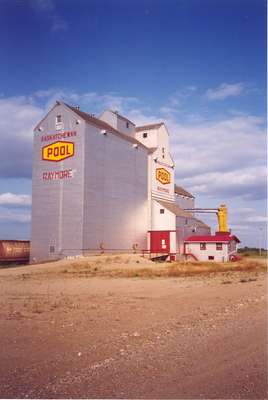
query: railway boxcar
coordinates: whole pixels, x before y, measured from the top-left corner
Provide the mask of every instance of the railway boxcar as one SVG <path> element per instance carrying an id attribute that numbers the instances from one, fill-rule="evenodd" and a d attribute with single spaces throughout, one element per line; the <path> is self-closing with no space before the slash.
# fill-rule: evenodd
<path id="1" fill-rule="evenodd" d="M 29 261 L 30 249 L 30 241 L 14 240 L 0 240 L 0 263 L 11 262 L 27 262 Z"/>

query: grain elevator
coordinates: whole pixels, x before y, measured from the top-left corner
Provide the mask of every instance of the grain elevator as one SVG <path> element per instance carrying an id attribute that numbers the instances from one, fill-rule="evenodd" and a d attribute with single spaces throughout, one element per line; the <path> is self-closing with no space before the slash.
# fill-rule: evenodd
<path id="1" fill-rule="evenodd" d="M 33 161 L 32 214 L 31 262 L 36 262 L 103 252 L 146 252 L 154 254 L 168 254 L 171 260 L 183 253 L 183 241 L 186 236 L 198 234 L 210 234 L 210 227 L 194 217 L 193 213 L 183 210 L 194 208 L 195 197 L 181 187 L 175 184 L 175 166 L 170 149 L 169 134 L 164 122 L 142 126 L 138 126 L 117 112 L 109 110 L 104 111 L 98 118 L 66 103 L 58 101 L 48 113 L 38 124 L 34 130 Z"/>

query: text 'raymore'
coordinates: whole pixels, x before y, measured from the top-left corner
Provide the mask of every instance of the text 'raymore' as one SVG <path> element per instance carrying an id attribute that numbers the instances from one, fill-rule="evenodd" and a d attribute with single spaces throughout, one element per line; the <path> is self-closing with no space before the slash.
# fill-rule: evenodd
<path id="1" fill-rule="evenodd" d="M 43 172 L 42 177 L 43 180 L 55 180 L 68 179 L 73 177 L 73 170 L 71 169 L 66 169 L 68 170 L 53 171 Z"/>

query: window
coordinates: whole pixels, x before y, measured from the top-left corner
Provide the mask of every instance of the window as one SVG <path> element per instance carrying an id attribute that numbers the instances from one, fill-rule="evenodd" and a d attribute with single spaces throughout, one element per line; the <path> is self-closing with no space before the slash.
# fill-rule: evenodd
<path id="1" fill-rule="evenodd" d="M 50 247 L 49 245 L 49 251 L 50 253 L 54 253 L 55 252 L 55 248 L 52 244 Z"/>
<path id="2" fill-rule="evenodd" d="M 129 124 L 130 123 L 126 122 L 126 127 L 129 128 Z"/>
<path id="3" fill-rule="evenodd" d="M 200 250 L 206 250 L 206 243 L 200 243 Z"/>
<path id="4" fill-rule="evenodd" d="M 147 138 L 148 134 L 147 133 L 143 133 L 143 138 Z"/>
<path id="5" fill-rule="evenodd" d="M 56 118 L 56 123 L 61 123 L 62 121 L 62 116 L 61 115 L 57 115 Z"/>
<path id="6" fill-rule="evenodd" d="M 214 260 L 214 256 L 208 256 L 208 260 Z"/>
<path id="7" fill-rule="evenodd" d="M 164 214 L 165 210 L 164 209 L 160 209 L 160 214 Z"/>
<path id="8" fill-rule="evenodd" d="M 165 158 L 165 148 L 163 146 L 162 151 L 162 158 Z"/>
<path id="9" fill-rule="evenodd" d="M 223 248 L 222 243 L 216 243 L 216 250 L 222 250 Z"/>

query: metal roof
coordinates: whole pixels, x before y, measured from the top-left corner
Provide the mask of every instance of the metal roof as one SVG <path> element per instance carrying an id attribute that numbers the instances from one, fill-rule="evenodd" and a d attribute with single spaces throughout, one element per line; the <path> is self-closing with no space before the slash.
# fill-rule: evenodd
<path id="1" fill-rule="evenodd" d="M 161 123 L 150 124 L 142 126 L 136 127 L 135 130 L 138 131 L 148 130 L 157 129 L 163 125 L 165 124 L 163 122 L 159 122 Z"/>
<path id="2" fill-rule="evenodd" d="M 69 105 L 66 103 L 62 102 L 62 103 L 87 122 L 101 129 L 107 130 L 108 134 L 110 132 L 119 137 L 127 141 L 142 147 L 146 149 L 147 151 L 147 147 L 145 146 L 140 142 L 134 138 L 123 133 L 118 131 L 111 126 L 107 123 L 85 112 L 81 111 L 77 108 Z"/>
<path id="3" fill-rule="evenodd" d="M 182 187 L 175 184 L 174 186 L 174 190 L 176 194 L 191 198 L 195 198 L 192 194 L 187 191 Z"/>
<path id="4" fill-rule="evenodd" d="M 203 227 L 210 228 L 209 226 L 202 221 L 196 218 L 190 213 L 189 212 L 184 210 L 175 203 L 173 203 L 161 200 L 157 200 L 158 203 L 164 207 L 177 216 L 180 217 L 186 218 L 191 220 L 195 225 L 199 227 Z"/>
<path id="5" fill-rule="evenodd" d="M 186 239 L 185 242 L 215 242 L 228 243 L 233 240 L 234 240 L 238 243 L 240 243 L 240 240 L 234 235 L 230 235 L 229 233 L 223 234 L 224 233 L 219 233 L 215 235 L 209 235 L 195 236 L 191 236 Z"/>
<path id="6" fill-rule="evenodd" d="M 157 200 L 158 203 L 167 209 L 171 212 L 175 214 L 177 216 L 188 218 L 193 218 L 193 217 L 189 212 L 185 211 L 174 202 L 172 203 L 165 201 L 161 200 Z"/>

